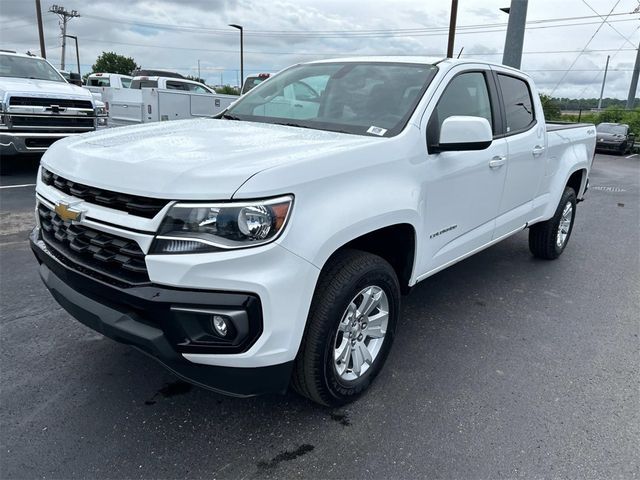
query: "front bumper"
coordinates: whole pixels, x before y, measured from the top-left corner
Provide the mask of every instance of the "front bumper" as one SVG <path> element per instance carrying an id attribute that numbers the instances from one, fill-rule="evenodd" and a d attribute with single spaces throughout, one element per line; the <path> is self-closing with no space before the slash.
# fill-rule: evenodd
<path id="1" fill-rule="evenodd" d="M 41 153 L 45 151 L 57 140 L 73 135 L 77 135 L 77 133 L 49 133 L 27 132 L 22 132 L 2 131 L 0 134 L 0 155 L 13 155 L 31 153 Z"/>
<path id="2" fill-rule="evenodd" d="M 597 151 L 621 151 L 625 146 L 625 141 L 610 142 L 602 141 L 597 141 L 595 147 Z"/>
<path id="3" fill-rule="evenodd" d="M 192 383 L 218 392 L 236 396 L 251 396 L 266 393 L 284 392 L 287 388 L 294 361 L 273 365 L 244 368 L 195 363 L 185 359 L 184 352 L 192 352 L 196 357 L 210 347 L 189 341 L 189 331 L 184 329 L 180 319 L 171 314 L 176 307 L 204 308 L 222 312 L 245 312 L 250 324 L 260 326 L 257 336 L 262 332 L 262 311 L 259 298 L 252 294 L 170 288 L 152 284 L 124 289 L 104 282 L 68 267 L 51 253 L 35 228 L 30 237 L 31 246 L 40 264 L 40 274 L 46 286 L 60 305 L 83 324 L 119 342 L 132 345 L 155 359 L 178 376 Z M 241 346 L 245 351 L 251 344 Z"/>

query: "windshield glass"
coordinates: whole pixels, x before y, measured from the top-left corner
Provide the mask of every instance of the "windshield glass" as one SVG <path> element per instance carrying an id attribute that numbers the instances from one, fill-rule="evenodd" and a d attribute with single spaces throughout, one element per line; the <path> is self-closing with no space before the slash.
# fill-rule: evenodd
<path id="1" fill-rule="evenodd" d="M 626 135 L 626 127 L 621 125 L 609 124 L 599 124 L 596 128 L 599 133 L 617 134 Z"/>
<path id="2" fill-rule="evenodd" d="M 37 58 L 25 57 L 10 55 L 0 55 L 0 77 L 11 77 L 37 79 L 63 82 L 65 81 L 55 69 L 47 61 Z"/>
<path id="3" fill-rule="evenodd" d="M 425 90 L 438 70 L 434 65 L 380 62 L 330 62 L 295 66 L 277 75 L 249 92 L 228 109 L 224 117 L 257 122 L 280 124 L 363 135 L 394 136 L 403 129 Z"/>

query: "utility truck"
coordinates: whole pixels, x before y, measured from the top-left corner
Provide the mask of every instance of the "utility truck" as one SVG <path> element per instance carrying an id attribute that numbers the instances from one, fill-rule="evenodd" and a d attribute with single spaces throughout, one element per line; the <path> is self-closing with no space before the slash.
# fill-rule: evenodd
<path id="1" fill-rule="evenodd" d="M 31 234 L 31 245 L 40 264 L 40 276 L 57 301 L 80 322 L 115 340 L 135 346 L 183 378 L 201 386 L 232 395 L 247 396 L 287 390 L 288 386 L 320 404 L 333 406 L 348 403 L 364 392 L 382 369 L 396 334 L 402 296 L 419 282 L 464 259 L 528 228 L 530 252 L 537 258 L 554 260 L 566 251 L 565 263 L 583 258 L 568 248 L 579 202 L 584 199 L 597 136 L 593 124 L 546 124 L 537 89 L 529 76 L 519 70 L 482 61 L 407 57 L 368 57 L 319 61 L 291 66 L 244 95 L 216 119 L 205 118 L 109 130 L 61 140 L 43 156 L 36 191 L 37 226 Z"/>
<path id="2" fill-rule="evenodd" d="M 122 88 L 100 87 L 101 99 L 107 105 L 111 126 L 121 126 L 152 122 L 184 119 L 198 117 L 211 117 L 219 113 L 239 97 L 230 95 L 219 95 L 211 88 L 201 83 L 178 77 L 144 76 L 133 77 L 129 88 Z"/>

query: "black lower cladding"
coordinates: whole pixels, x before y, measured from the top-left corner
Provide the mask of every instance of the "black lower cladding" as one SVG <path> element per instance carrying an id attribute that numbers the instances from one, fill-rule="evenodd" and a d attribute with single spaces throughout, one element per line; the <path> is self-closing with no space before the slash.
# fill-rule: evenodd
<path id="1" fill-rule="evenodd" d="M 151 284 L 122 288 L 101 281 L 62 263 L 60 259 L 52 255 L 40 236 L 39 229 L 34 229 L 30 237 L 32 249 L 40 264 L 40 274 L 46 286 L 60 305 L 83 324 L 117 341 L 134 346 L 153 357 L 181 378 L 203 387 L 222 393 L 238 396 L 250 396 L 267 393 L 280 393 L 286 391 L 294 362 L 264 367 L 240 368 L 213 366 L 192 363 L 183 358 L 182 353 L 232 353 L 238 351 L 238 347 L 205 344 L 196 345 L 189 342 L 179 320 L 174 316 L 172 308 L 188 308 L 221 311 L 245 311 L 252 326 L 259 325 L 258 329 L 252 328 L 252 335 L 258 334 L 250 343 L 240 346 L 245 352 L 262 332 L 262 315 L 259 297 L 251 294 L 169 288 Z"/>

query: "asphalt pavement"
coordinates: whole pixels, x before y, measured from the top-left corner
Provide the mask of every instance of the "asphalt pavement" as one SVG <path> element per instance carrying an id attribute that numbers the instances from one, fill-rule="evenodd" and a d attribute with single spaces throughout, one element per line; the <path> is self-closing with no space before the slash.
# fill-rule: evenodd
<path id="1" fill-rule="evenodd" d="M 396 340 L 386 366 L 364 398 L 342 409 L 321 408 L 293 394 L 247 399 L 232 399 L 181 382 L 148 357 L 103 337 L 77 322 L 58 306 L 42 285 L 25 237 L 33 223 L 34 187 L 37 159 L 4 168 L 0 181 L 0 477 L 4 479 L 61 478 L 460 478 L 640 478 L 640 157 L 596 156 L 586 201 L 579 205 L 572 239 L 559 261 L 536 261 L 528 251 L 525 231 L 422 282 L 405 300 Z"/>

